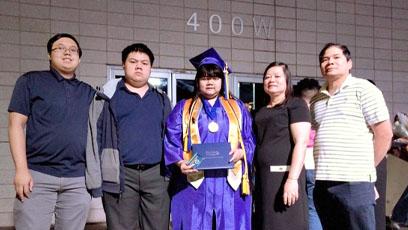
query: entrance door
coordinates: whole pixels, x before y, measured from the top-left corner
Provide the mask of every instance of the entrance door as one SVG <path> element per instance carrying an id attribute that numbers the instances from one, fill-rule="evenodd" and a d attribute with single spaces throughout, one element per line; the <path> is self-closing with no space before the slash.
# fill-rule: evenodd
<path id="1" fill-rule="evenodd" d="M 170 82 L 171 78 L 171 74 L 172 74 L 170 70 L 154 69 L 151 70 L 151 75 L 149 79 L 149 83 L 155 87 L 165 92 L 168 96 L 170 91 L 171 93 L 171 86 Z M 120 66 L 108 66 L 107 80 L 109 81 L 111 79 L 124 77 L 124 72 L 122 67 Z"/>
<path id="2" fill-rule="evenodd" d="M 262 106 L 266 105 L 265 104 L 265 96 L 262 83 L 262 77 L 255 75 L 250 75 L 236 74 L 233 78 L 234 95 L 242 100 L 245 104 L 253 116 Z"/>
<path id="3" fill-rule="evenodd" d="M 178 72 L 166 69 L 152 69 L 152 71 L 149 83 L 165 92 L 169 97 L 173 106 L 182 99 L 193 97 L 195 93 L 194 91 L 195 85 L 194 81 L 196 72 L 194 71 Z M 252 114 L 261 108 L 265 104 L 264 93 L 262 85 L 262 77 L 258 75 L 252 75 L 236 74 L 232 73 L 229 81 L 232 94 L 241 99 L 247 106 Z M 124 72 L 122 66 L 108 66 L 108 80 L 115 78 L 120 78 L 124 76 Z"/>
<path id="4" fill-rule="evenodd" d="M 172 74 L 172 100 L 174 106 L 180 100 L 189 98 L 194 97 L 195 93 L 194 91 L 195 89 L 195 72 L 188 72 L 180 73 L 176 72 Z"/>

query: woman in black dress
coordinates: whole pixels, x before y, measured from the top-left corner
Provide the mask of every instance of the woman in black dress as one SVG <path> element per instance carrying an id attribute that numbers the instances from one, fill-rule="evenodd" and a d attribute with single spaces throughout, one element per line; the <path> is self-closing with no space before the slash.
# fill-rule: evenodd
<path id="1" fill-rule="evenodd" d="M 303 167 L 305 152 L 309 137 L 310 123 L 310 117 L 309 110 L 304 100 L 292 97 L 291 75 L 287 65 L 283 63 L 273 62 L 266 67 L 263 77 L 264 92 L 269 96 L 269 103 L 264 107 L 259 110 L 255 117 L 255 126 L 257 138 L 256 163 L 256 172 L 257 200 L 255 208 L 262 229 L 272 229 L 276 230 L 285 229 L 297 230 L 298 229 L 308 229 L 307 198 L 305 191 L 305 177 Z"/>

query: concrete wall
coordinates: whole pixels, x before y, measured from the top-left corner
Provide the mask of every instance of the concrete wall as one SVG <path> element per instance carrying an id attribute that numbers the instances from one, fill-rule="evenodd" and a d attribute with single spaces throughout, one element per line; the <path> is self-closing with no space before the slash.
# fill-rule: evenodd
<path id="1" fill-rule="evenodd" d="M 401 196 L 408 184 L 407 180 L 406 175 L 408 175 L 408 163 L 390 154 L 387 159 L 388 170 L 387 171 L 387 188 L 386 211 L 386 215 L 391 216 L 392 212 L 392 208 L 394 207 L 398 200 Z"/>
<path id="2" fill-rule="evenodd" d="M 408 112 L 408 42 L 408 0 L 236 0 L 232 1 L 218 0 L 45 0 L 0 0 L 0 225 L 12 225 L 11 213 L 14 194 L 12 183 L 14 171 L 8 147 L 7 128 L 7 108 L 15 81 L 23 73 L 30 70 L 47 69 L 48 64 L 45 46 L 47 41 L 56 32 L 66 32 L 74 34 L 79 40 L 84 52 L 78 72 L 79 78 L 94 86 L 102 84 L 106 80 L 107 64 L 120 64 L 120 52 L 127 45 L 133 42 L 143 42 L 152 48 L 157 58 L 154 67 L 175 70 L 190 70 L 194 69 L 187 60 L 210 46 L 217 48 L 236 73 L 261 74 L 269 62 L 277 60 L 287 62 L 295 75 L 320 78 L 317 60 L 317 54 L 326 42 L 340 42 L 348 45 L 352 53 L 355 74 L 362 77 L 373 79 L 384 93 L 391 113 L 399 111 Z M 197 20 L 194 24 L 195 15 Z"/>

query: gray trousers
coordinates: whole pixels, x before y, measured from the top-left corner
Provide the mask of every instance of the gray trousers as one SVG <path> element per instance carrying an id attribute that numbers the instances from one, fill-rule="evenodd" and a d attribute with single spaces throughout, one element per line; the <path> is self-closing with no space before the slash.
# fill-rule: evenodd
<path id="1" fill-rule="evenodd" d="M 124 229 L 129 230 L 138 229 L 147 230 L 154 229 L 161 230 L 168 229 L 169 223 L 169 204 L 168 183 L 162 175 L 160 175 L 160 164 L 145 170 L 139 170 L 125 167 L 125 190 L 121 195 L 104 192 L 102 200 L 106 215 L 107 225 L 108 229 L 113 230 L 120 230 Z"/>
<path id="2" fill-rule="evenodd" d="M 90 205 L 91 197 L 86 188 L 84 177 L 62 178 L 49 175 L 35 171 L 30 170 L 34 183 L 33 190 L 28 198 L 22 202 L 16 198 L 14 204 L 14 222 L 16 230 L 27 230 L 25 229 L 39 230 L 50 229 L 53 215 L 55 214 L 55 222 L 54 229 L 59 230 L 75 230 L 84 229 Z"/>

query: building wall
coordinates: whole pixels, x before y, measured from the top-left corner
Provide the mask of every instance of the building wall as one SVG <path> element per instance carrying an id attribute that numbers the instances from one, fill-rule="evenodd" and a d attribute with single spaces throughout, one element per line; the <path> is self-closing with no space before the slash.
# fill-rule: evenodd
<path id="1" fill-rule="evenodd" d="M 11 213 L 14 194 L 12 182 L 14 170 L 8 146 L 7 127 L 7 108 L 15 81 L 23 73 L 30 70 L 47 69 L 48 63 L 45 45 L 49 38 L 57 32 L 70 32 L 78 38 L 84 53 L 78 73 L 79 78 L 94 86 L 103 84 L 106 78 L 107 64 L 120 65 L 121 59 L 120 51 L 127 45 L 134 42 L 144 42 L 152 49 L 156 56 L 154 67 L 181 71 L 194 69 L 187 60 L 211 46 L 217 48 L 235 72 L 253 74 L 261 74 L 268 63 L 277 60 L 288 63 L 294 75 L 321 78 L 318 67 L 317 54 L 326 42 L 339 42 L 348 45 L 352 53 L 355 75 L 374 80 L 385 95 L 391 114 L 401 111 L 408 113 L 408 1 L 404 0 L 196 0 L 21 0 L 0 0 L 0 225 L 12 225 Z"/>

